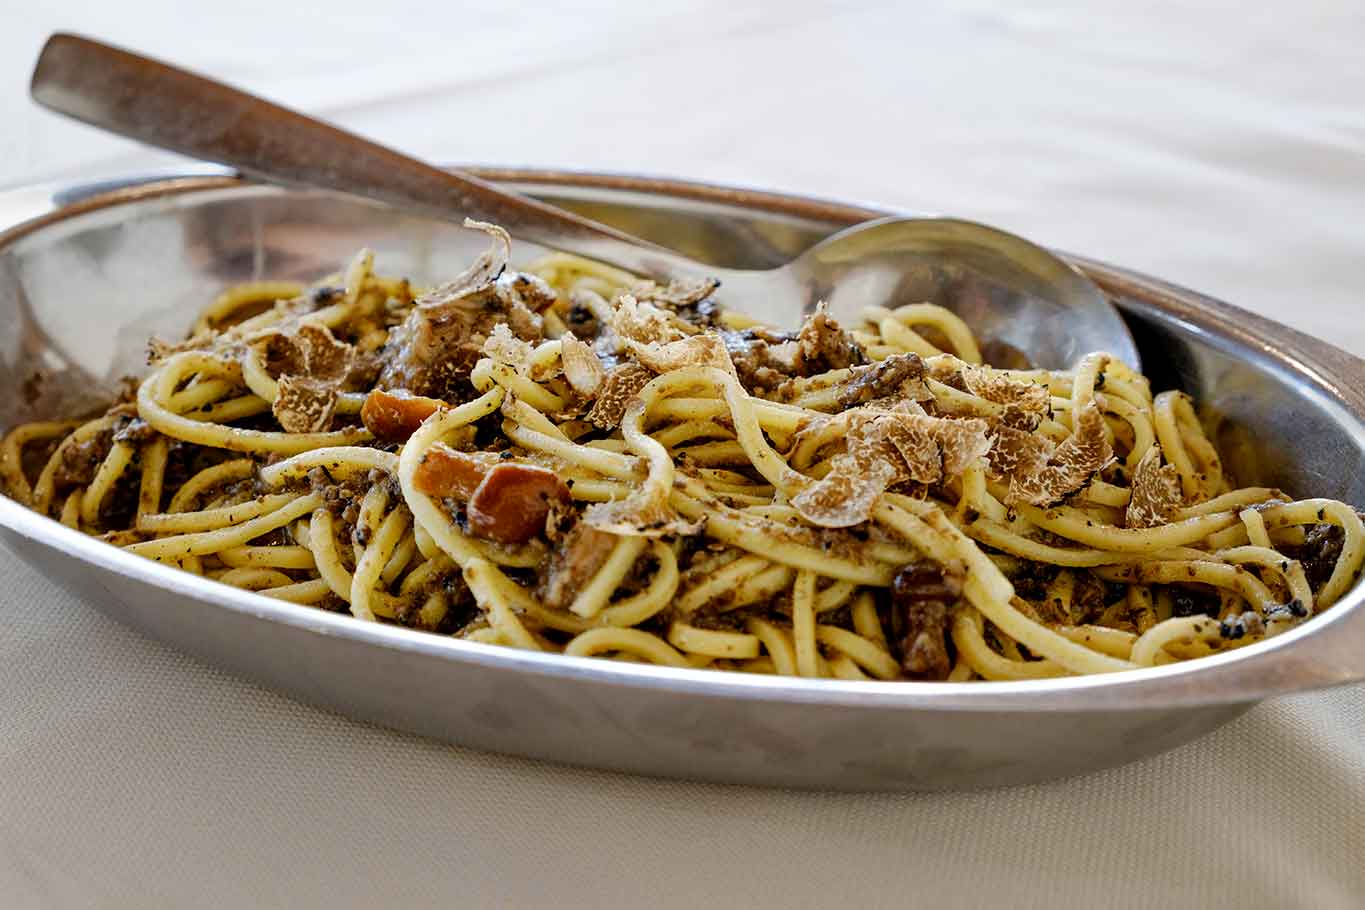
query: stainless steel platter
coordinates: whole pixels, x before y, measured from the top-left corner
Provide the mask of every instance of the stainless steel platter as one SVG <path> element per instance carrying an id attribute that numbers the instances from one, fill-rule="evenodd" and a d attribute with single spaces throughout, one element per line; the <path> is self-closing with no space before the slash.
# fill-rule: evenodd
<path id="1" fill-rule="evenodd" d="M 845 789 L 938 789 L 1007 785 L 1078 774 L 1156 754 L 1210 731 L 1268 696 L 1365 680 L 1365 592 L 1359 587 L 1329 611 L 1291 633 L 1219 657 L 1114 675 L 1018 683 L 861 683 L 797 680 L 644 666 L 530 653 L 439 637 L 271 600 L 146 561 L 79 534 L 0 496 L 0 529 L 14 550 L 103 612 L 230 671 L 346 715 L 478 748 L 640 773 L 754 784 Z M 381 269 L 426 282 L 458 271 L 479 246 L 466 232 L 346 198 L 246 184 L 228 176 L 165 176 L 85 187 L 32 188 L 0 196 L 0 217 L 30 219 L 0 234 L 0 380 L 10 392 L 0 404 L 0 426 L 90 405 L 125 375 L 141 372 L 147 336 L 185 332 L 199 306 L 228 283 L 264 276 L 312 278 L 333 270 L 361 245 L 375 249 Z M 1182 387 L 1205 404 L 1205 417 L 1240 478 L 1365 505 L 1365 363 L 1329 345 L 1207 297 L 1114 267 L 1072 257 L 1122 307 L 1156 388 Z M 887 211 L 820 200 L 660 179 L 523 170 L 473 170 L 719 266 L 774 266 L 840 227 Z M 521 260 L 539 250 L 521 245 Z"/>

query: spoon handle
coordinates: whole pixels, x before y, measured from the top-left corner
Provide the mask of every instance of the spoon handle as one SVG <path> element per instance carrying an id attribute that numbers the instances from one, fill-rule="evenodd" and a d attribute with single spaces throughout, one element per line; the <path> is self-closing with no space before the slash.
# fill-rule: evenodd
<path id="1" fill-rule="evenodd" d="M 500 224 L 520 239 L 548 244 L 635 271 L 661 277 L 701 276 L 708 270 L 678 254 L 564 210 L 499 188 L 471 176 L 442 170 L 328 124 L 196 74 L 80 36 L 58 33 L 49 38 L 34 69 L 30 90 L 36 102 L 75 119 L 159 148 L 232 167 L 245 174 L 275 182 L 341 191 L 447 220 L 468 217 Z"/>

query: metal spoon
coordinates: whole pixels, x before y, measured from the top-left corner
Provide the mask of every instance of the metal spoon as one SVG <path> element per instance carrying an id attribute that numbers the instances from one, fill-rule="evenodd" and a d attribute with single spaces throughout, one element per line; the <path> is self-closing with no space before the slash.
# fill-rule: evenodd
<path id="1" fill-rule="evenodd" d="M 1138 369 L 1141 365 L 1134 342 L 1118 312 L 1087 277 L 1042 248 L 1004 231 L 957 219 L 890 217 L 853 226 L 820 242 L 784 266 L 760 271 L 715 268 L 555 207 L 456 172 L 438 169 L 342 130 L 184 70 L 78 36 L 57 33 L 47 41 L 32 75 L 31 94 L 38 103 L 71 117 L 154 146 L 231 166 L 248 175 L 276 182 L 342 191 L 444 219 L 471 217 L 500 224 L 517 238 L 590 257 L 654 278 L 720 278 L 729 305 L 777 325 L 791 325 L 798 307 L 806 312 L 825 299 L 836 317 L 857 324 L 861 307 L 931 301 L 955 310 L 983 338 L 1004 342 L 1022 351 L 1037 366 L 1060 369 L 1091 350 L 1106 350 Z"/>

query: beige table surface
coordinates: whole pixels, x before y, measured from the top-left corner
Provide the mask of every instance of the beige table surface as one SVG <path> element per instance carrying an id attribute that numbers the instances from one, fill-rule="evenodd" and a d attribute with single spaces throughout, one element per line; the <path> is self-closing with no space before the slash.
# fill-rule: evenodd
<path id="1" fill-rule="evenodd" d="M 0 186 L 145 169 L 172 160 L 39 113 L 25 98 L 27 74 L 43 36 L 57 28 L 81 30 L 179 60 L 436 160 L 534 164 L 674 174 L 939 210 L 994 222 L 1049 244 L 1153 272 L 1256 310 L 1365 355 L 1365 7 L 1357 0 L 1276 3 L 698 2 L 551 4 L 237 1 L 198 8 L 169 0 L 6 2 L 0 5 Z M 105 620 L 0 548 L 0 907 L 430 906 L 870 907 L 1365 906 L 1365 688 L 1268 702 L 1206 740 L 1141 764 L 1064 783 L 988 793 L 856 796 L 768 791 L 638 779 L 479 754 L 349 722 L 296 704 L 187 659 Z"/>

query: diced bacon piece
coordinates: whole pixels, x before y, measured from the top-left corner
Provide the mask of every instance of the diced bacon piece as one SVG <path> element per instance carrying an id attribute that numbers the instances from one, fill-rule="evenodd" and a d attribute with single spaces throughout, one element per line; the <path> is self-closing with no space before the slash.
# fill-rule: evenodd
<path id="1" fill-rule="evenodd" d="M 544 532 L 552 501 L 564 504 L 571 501 L 570 490 L 553 471 L 540 467 L 504 461 L 492 468 L 485 476 L 469 500 L 468 517 L 471 531 L 479 536 L 508 544 L 524 543 Z"/>
<path id="2" fill-rule="evenodd" d="M 424 453 L 414 473 L 414 485 L 418 491 L 437 498 L 455 498 L 466 500 L 472 497 L 493 466 L 485 459 L 458 451 L 438 441 Z"/>
<path id="3" fill-rule="evenodd" d="M 361 417 L 365 427 L 379 439 L 387 441 L 406 441 L 424 421 L 445 404 L 442 400 L 413 395 L 405 390 L 388 391 L 374 388 L 367 396 L 361 411 Z"/>

